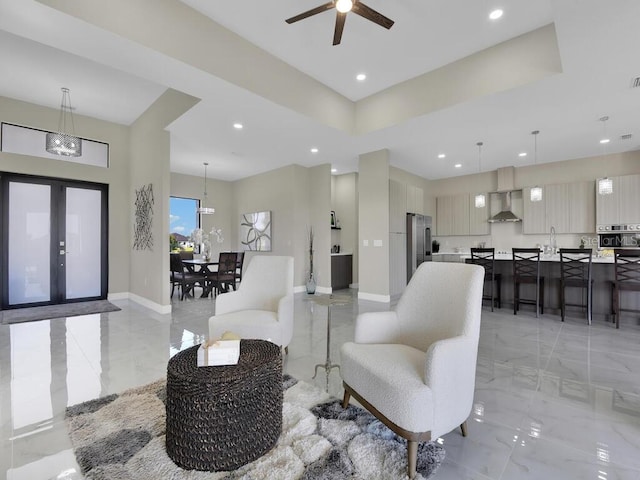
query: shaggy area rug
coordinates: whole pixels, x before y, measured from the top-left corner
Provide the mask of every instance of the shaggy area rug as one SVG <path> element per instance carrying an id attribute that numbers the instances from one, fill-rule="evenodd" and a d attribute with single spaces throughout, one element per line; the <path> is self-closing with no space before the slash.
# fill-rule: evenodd
<path id="1" fill-rule="evenodd" d="M 310 384 L 285 376 L 283 380 L 284 395 L 283 412 L 283 431 L 276 446 L 261 458 L 232 472 L 205 472 L 184 470 L 176 466 L 165 452 L 165 380 L 67 408 L 66 421 L 76 457 L 86 480 L 340 480 L 406 480 L 406 442 L 397 436 L 365 410 L 352 405 L 343 410 L 338 400 Z M 418 455 L 418 474 L 415 479 L 425 480 L 433 474 L 444 459 L 444 449 L 436 443 L 420 443 Z"/>
<path id="2" fill-rule="evenodd" d="M 83 302 L 35 307 L 22 308 L 0 311 L 0 324 L 10 324 L 49 319 L 60 318 L 116 311 L 122 310 L 107 300 L 96 300 Z"/>

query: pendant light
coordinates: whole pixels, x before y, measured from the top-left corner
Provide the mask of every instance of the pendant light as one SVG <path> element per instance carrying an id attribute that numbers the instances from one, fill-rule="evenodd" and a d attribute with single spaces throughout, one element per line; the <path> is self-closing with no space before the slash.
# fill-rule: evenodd
<path id="1" fill-rule="evenodd" d="M 475 208 L 484 208 L 486 204 L 486 198 L 484 194 L 477 194 L 475 197 Z M 481 167 L 481 151 L 483 144 L 483 142 L 478 142 L 476 145 L 478 146 L 479 168 L 479 172 L 480 174 L 482 170 Z"/>
<path id="2" fill-rule="evenodd" d="M 204 182 L 204 196 L 202 202 L 202 206 L 197 209 L 197 213 L 205 215 L 214 214 L 215 212 L 215 208 L 205 206 L 208 204 L 207 199 L 207 170 L 208 162 L 203 163 L 205 169 Z"/>
<path id="3" fill-rule="evenodd" d="M 46 151 L 52 154 L 65 156 L 80 157 L 82 154 L 82 140 L 75 136 L 75 131 L 69 89 L 63 86 L 62 91 L 62 97 L 57 132 L 50 132 L 46 134 Z M 70 135 L 67 130 L 69 126 L 72 130 Z"/>
<path id="4" fill-rule="evenodd" d="M 530 191 L 530 202 L 538 202 L 542 200 L 543 191 L 542 188 L 537 185 L 532 187 Z M 537 165 L 537 135 L 540 133 L 539 130 L 535 130 L 530 133 L 534 136 L 534 164 Z"/>
<path id="5" fill-rule="evenodd" d="M 613 181 L 607 177 L 598 180 L 598 195 L 607 195 L 613 193 Z M 603 146 L 603 155 L 607 154 L 606 153 L 606 146 L 610 140 L 607 134 L 606 123 L 609 118 L 608 116 L 604 116 L 599 119 L 603 124 L 603 130 L 604 134 L 600 142 Z"/>

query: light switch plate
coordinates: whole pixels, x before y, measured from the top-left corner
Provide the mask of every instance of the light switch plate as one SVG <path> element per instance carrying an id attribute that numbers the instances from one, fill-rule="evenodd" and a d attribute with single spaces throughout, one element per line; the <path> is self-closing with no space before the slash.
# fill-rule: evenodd
<path id="1" fill-rule="evenodd" d="M 369 245 L 369 241 L 367 240 L 363 240 L 363 245 L 364 247 L 368 247 Z"/>
<path id="2" fill-rule="evenodd" d="M 373 242 L 374 247 L 382 247 L 383 245 L 383 244 L 382 240 L 374 240 L 374 244 Z"/>

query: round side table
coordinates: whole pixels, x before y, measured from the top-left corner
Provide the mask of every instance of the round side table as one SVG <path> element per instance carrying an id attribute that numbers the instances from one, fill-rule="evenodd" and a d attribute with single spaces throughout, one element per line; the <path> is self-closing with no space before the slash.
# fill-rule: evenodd
<path id="1" fill-rule="evenodd" d="M 180 352 L 169 360 L 167 371 L 166 426 L 166 447 L 168 456 L 180 467 L 191 470 L 214 471 L 227 471 L 236 469 L 260 457 L 274 447 L 282 430 L 282 361 L 280 348 L 271 342 L 260 340 L 241 340 L 238 365 L 202 367 L 197 367 L 197 352 L 199 345 Z"/>

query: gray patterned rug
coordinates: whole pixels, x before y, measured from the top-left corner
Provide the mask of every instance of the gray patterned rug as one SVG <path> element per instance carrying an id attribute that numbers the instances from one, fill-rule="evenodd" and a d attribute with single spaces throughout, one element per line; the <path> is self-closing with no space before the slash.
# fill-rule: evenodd
<path id="1" fill-rule="evenodd" d="M 352 405 L 343 410 L 339 401 L 310 384 L 284 376 L 283 430 L 277 445 L 263 457 L 233 472 L 204 472 L 183 470 L 175 465 L 165 453 L 165 380 L 67 408 L 66 420 L 77 461 L 86 480 L 335 480 L 406 480 L 406 442 L 394 434 L 365 410 Z M 439 444 L 431 442 L 419 444 L 417 480 L 425 480 L 433 474 L 444 459 L 445 451 Z"/>
<path id="2" fill-rule="evenodd" d="M 82 315 L 86 315 L 107 312 L 122 310 L 107 300 L 96 300 L 92 301 L 34 307 L 22 308 L 0 311 L 0 324 L 10 324 L 49 319 L 58 318 L 63 318 Z"/>

